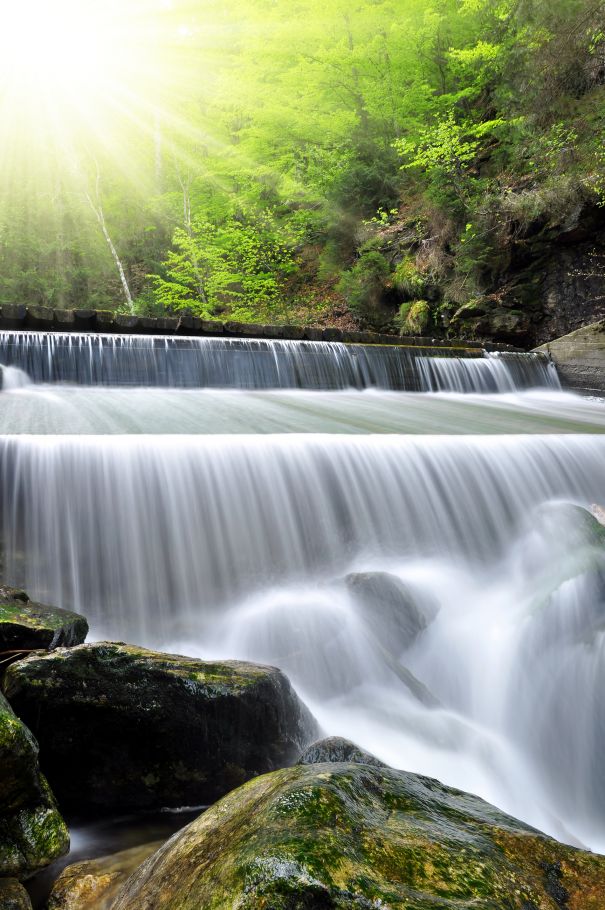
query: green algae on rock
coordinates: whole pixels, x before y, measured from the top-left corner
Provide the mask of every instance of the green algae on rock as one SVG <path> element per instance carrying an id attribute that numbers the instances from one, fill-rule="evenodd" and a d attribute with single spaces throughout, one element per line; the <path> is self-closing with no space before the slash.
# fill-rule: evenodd
<path id="1" fill-rule="evenodd" d="M 5 690 L 15 709 L 36 735 L 42 749 L 43 767 L 60 802 L 81 809 L 86 806 L 143 808 L 208 804 L 254 776 L 295 762 L 301 751 L 317 734 L 317 726 L 308 710 L 297 697 L 286 677 L 276 668 L 234 661 L 212 662 L 154 652 L 121 643 L 99 643 L 54 651 L 49 654 L 36 653 L 10 666 L 5 675 Z"/>
<path id="2" fill-rule="evenodd" d="M 110 910 L 115 898 L 133 871 L 162 846 L 163 840 L 124 850 L 112 855 L 75 863 L 66 867 L 55 882 L 48 903 L 48 910 Z"/>
<path id="3" fill-rule="evenodd" d="M 434 780 L 386 768 L 342 763 L 304 766 L 280 770 L 254 780 L 224 798 L 168 842 L 130 877 L 111 910 L 305 910 L 488 910 L 601 910 L 605 905 L 605 858 L 567 847 L 504 814 L 477 797 L 447 787 Z"/>
<path id="4" fill-rule="evenodd" d="M 69 647 L 78 645 L 84 642 L 88 633 L 88 623 L 84 617 L 72 612 L 31 601 L 28 595 L 23 591 L 5 586 L 0 586 L 0 652 L 12 650 L 30 650 L 37 649 L 52 650 L 58 647 Z"/>
<path id="5" fill-rule="evenodd" d="M 48 865 L 55 859 L 66 853 L 69 847 L 69 836 L 65 825 L 58 811 L 52 794 L 39 768 L 37 743 L 31 733 L 15 715 L 4 697 L 0 694 L 0 876 L 11 876 L 25 878 Z"/>

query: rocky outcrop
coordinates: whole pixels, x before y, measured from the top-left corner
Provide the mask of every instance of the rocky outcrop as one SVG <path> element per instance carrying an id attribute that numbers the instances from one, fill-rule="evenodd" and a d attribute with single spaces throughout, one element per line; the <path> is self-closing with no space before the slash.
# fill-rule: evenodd
<path id="1" fill-rule="evenodd" d="M 449 324 L 449 333 L 473 339 L 512 343 L 526 348 L 545 343 L 605 318 L 605 295 L 603 291 L 605 276 L 605 211 L 590 200 L 579 198 L 571 209 L 563 207 L 557 219 L 536 219 L 509 239 L 506 256 L 495 274 L 484 276 L 486 286 L 494 291 L 467 303 L 456 311 Z"/>
<path id="2" fill-rule="evenodd" d="M 32 905 L 29 896 L 24 888 L 17 879 L 4 879 L 0 878 L 0 910 L 32 910 Z"/>
<path id="3" fill-rule="evenodd" d="M 534 338 L 534 331 L 532 325 L 532 314 L 528 312 L 523 301 L 518 299 L 512 293 L 508 296 L 499 295 L 489 295 L 470 301 L 462 306 L 455 312 L 450 321 L 450 331 L 455 333 L 459 331 L 474 339 L 484 339 L 496 342 L 504 342 L 525 347 L 531 346 Z"/>
<path id="4" fill-rule="evenodd" d="M 134 873 L 117 898 L 111 910 L 184 910 L 203 907 L 215 910 L 258 910 L 366 910 L 383 907 L 393 910 L 435 910 L 439 908 L 489 910 L 601 910 L 605 903 L 605 858 L 566 847 L 507 816 L 476 797 L 445 787 L 436 781 L 403 772 L 357 764 L 322 764 L 286 769 L 258 778 L 228 796 L 173 838 Z"/>
<path id="5" fill-rule="evenodd" d="M 555 365 L 563 386 L 584 394 L 601 396 L 605 394 L 605 320 L 587 326 L 544 345 L 536 350 L 547 353 Z"/>
<path id="6" fill-rule="evenodd" d="M 340 763 L 344 762 L 373 765 L 379 767 L 387 767 L 378 758 L 360 748 L 350 741 L 341 737 L 334 736 L 325 738 L 309 746 L 300 757 L 298 764 L 303 765 L 309 765 L 323 763 Z"/>
<path id="7" fill-rule="evenodd" d="M 32 734 L 15 715 L 4 697 L 0 694 L 0 876 L 11 876 L 22 879 L 45 867 L 68 851 L 69 841 L 67 829 L 58 811 L 52 794 L 40 771 L 38 763 L 38 746 Z"/>
<path id="8" fill-rule="evenodd" d="M 285 676 L 275 668 L 239 662 L 210 662 L 158 653 L 118 643 L 99 643 L 34 655 L 8 667 L 4 688 L 16 712 L 28 724 L 40 742 L 44 769 L 61 804 L 77 807 L 135 808 L 208 804 L 251 777 L 294 762 L 306 744 L 316 736 L 317 728 L 310 714 L 297 697 Z"/>
<path id="9" fill-rule="evenodd" d="M 16 650 L 30 650 L 37 649 L 52 650 L 58 647 L 70 647 L 83 643 L 88 633 L 88 624 L 85 618 L 75 613 L 33 602 L 25 592 L 17 589 L 0 586 L 0 652 Z"/>
<path id="10" fill-rule="evenodd" d="M 132 873 L 150 856 L 162 846 L 163 841 L 158 841 L 122 851 L 113 855 L 76 863 L 65 868 L 54 884 L 48 903 L 48 910 L 110 910 L 115 898 Z"/>

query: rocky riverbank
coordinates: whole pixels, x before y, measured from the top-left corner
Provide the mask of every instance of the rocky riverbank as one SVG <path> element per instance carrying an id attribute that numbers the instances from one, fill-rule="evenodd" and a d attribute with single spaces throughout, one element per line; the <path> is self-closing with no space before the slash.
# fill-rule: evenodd
<path id="1" fill-rule="evenodd" d="M 69 851 L 68 831 L 61 812 L 100 813 L 193 805 L 211 807 L 166 843 L 157 841 L 68 866 L 58 875 L 47 910 L 253 910 L 367 910 L 371 908 L 519 910 L 601 910 L 605 904 L 605 858 L 563 845 L 508 816 L 478 798 L 424 777 L 390 768 L 354 744 L 336 737 L 322 740 L 316 722 L 279 669 L 236 661 L 212 662 L 155 652 L 118 642 L 84 643 L 88 626 L 82 616 L 32 602 L 24 592 L 4 587 L 0 595 L 0 666 L 3 672 L 0 710 L 0 910 L 27 910 L 31 905 L 23 884 Z M 352 595 L 392 616 L 392 635 L 408 641 L 421 634 L 428 620 L 407 604 L 406 593 L 388 575 L 349 576 Z M 602 546 L 603 529 L 589 513 L 583 513 L 590 542 Z"/>

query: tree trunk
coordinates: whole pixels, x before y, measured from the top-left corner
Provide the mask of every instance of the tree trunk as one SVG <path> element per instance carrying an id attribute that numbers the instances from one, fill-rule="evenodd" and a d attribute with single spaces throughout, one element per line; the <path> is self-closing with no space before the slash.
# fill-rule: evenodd
<path id="1" fill-rule="evenodd" d="M 97 218 L 119 274 L 123 290 L 130 312 L 134 314 L 134 304 L 124 267 L 109 233 L 106 222 L 100 198 L 100 171 L 97 163 L 95 161 L 97 172 L 95 186 L 95 199 L 86 191 L 86 197 L 90 206 Z"/>

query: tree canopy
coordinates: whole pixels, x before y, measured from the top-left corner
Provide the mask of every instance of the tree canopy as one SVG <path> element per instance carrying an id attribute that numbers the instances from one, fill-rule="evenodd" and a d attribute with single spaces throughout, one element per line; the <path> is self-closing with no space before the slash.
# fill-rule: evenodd
<path id="1" fill-rule="evenodd" d="M 297 0 L 285 4 L 268 0 L 130 0 L 115 8 L 116 28 L 128 29 L 89 96 L 57 98 L 37 84 L 11 98 L 9 75 L 0 69 L 3 141 L 0 156 L 0 303 L 129 309 L 144 313 L 188 311 L 209 318 L 317 322 L 342 319 L 392 321 L 400 303 L 421 299 L 426 285 L 441 283 L 440 305 L 460 304 L 478 288 L 478 269 L 495 268 L 506 239 L 526 223 L 582 198 L 605 199 L 605 6 L 584 0 Z M 388 255 L 389 230 L 405 236 L 412 254 Z M 70 76 L 77 83 L 81 56 Z"/>

